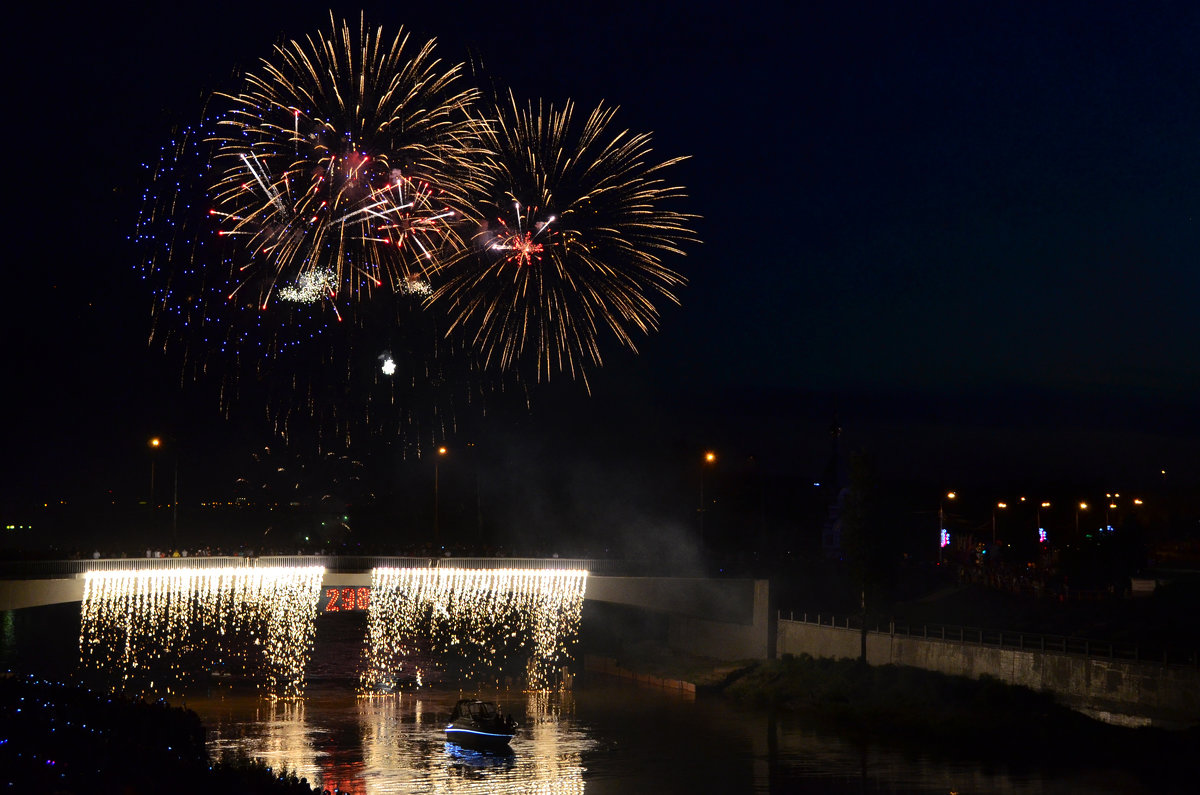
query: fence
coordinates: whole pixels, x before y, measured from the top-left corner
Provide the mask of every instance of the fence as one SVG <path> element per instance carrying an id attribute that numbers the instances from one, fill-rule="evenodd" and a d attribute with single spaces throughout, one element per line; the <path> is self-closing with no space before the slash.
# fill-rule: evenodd
<path id="1" fill-rule="evenodd" d="M 868 623 L 868 631 L 896 636 L 934 640 L 971 646 L 1039 652 L 1137 662 L 1150 662 L 1172 665 L 1200 667 L 1200 654 L 1195 649 L 1159 648 L 1076 637 L 938 624 L 911 625 L 892 621 L 885 623 L 876 621 L 873 625 Z M 786 620 L 850 630 L 862 631 L 861 617 L 836 617 L 829 614 L 815 614 L 801 613 L 798 619 L 793 611 Z M 781 610 L 777 615 L 777 620 L 785 620 Z"/>
<path id="2" fill-rule="evenodd" d="M 610 575 L 626 573 L 634 567 L 624 561 L 603 559 L 403 557 L 370 556 L 296 555 L 292 556 L 232 557 L 124 558 L 66 560 L 0 560 L 0 579 L 47 579 L 73 577 L 92 571 L 147 570 L 296 566 L 324 566 L 327 571 L 339 573 L 367 571 L 379 567 L 416 568 L 512 568 L 526 570 L 585 569 L 589 574 Z"/>

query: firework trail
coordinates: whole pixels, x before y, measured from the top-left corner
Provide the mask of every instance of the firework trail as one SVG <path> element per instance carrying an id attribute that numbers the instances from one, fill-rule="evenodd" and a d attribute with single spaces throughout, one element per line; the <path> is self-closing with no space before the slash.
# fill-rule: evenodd
<path id="1" fill-rule="evenodd" d="M 510 92 L 477 127 L 485 154 L 476 160 L 476 174 L 469 182 L 478 193 L 464 212 L 478 226 L 471 245 L 443 274 L 429 301 L 449 315 L 449 328 L 483 356 L 487 367 L 505 371 L 526 369 L 525 377 L 541 382 L 562 371 L 587 383 L 587 371 L 602 364 L 602 348 L 606 336 L 636 352 L 635 335 L 656 331 L 659 315 L 656 302 L 679 303 L 675 292 L 686 280 L 662 261 L 665 255 L 682 254 L 682 245 L 696 239 L 689 226 L 695 217 L 668 208 L 685 193 L 663 180 L 661 173 L 683 158 L 654 163 L 648 135 L 612 130 L 615 108 L 597 107 L 577 126 L 570 101 L 560 109 L 538 103 L 520 106 Z"/>

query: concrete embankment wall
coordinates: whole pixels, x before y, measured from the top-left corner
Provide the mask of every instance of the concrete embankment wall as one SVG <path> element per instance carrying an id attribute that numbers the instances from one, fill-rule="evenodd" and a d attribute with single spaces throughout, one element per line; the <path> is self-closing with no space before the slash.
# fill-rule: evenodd
<path id="1" fill-rule="evenodd" d="M 598 673 L 630 681 L 645 687 L 679 692 L 694 697 L 696 692 L 696 685 L 691 682 L 641 673 L 621 667 L 616 659 L 602 656 L 588 655 L 584 659 L 584 671 L 591 673 Z"/>
<path id="2" fill-rule="evenodd" d="M 769 582 L 765 580 L 717 580 L 701 578 L 605 577 L 589 577 L 586 599 L 624 605 L 667 615 L 669 622 L 667 641 L 670 647 L 684 653 L 718 659 L 760 659 L 772 656 L 773 616 L 769 599 Z"/>
<path id="3" fill-rule="evenodd" d="M 867 632 L 867 662 L 872 665 L 906 665 L 943 673 L 978 678 L 987 674 L 1006 682 L 1052 693 L 1062 703 L 1091 712 L 1131 712 L 1171 721 L 1189 722 L 1200 721 L 1200 672 L 1197 668 L 1042 651 L 991 647 L 953 641 L 896 635 L 885 632 Z M 860 630 L 782 619 L 778 620 L 777 653 L 808 654 L 814 657 L 859 658 L 861 641 Z"/>
<path id="4" fill-rule="evenodd" d="M 761 659 L 773 656 L 771 647 L 772 635 L 772 618 L 769 603 L 769 583 L 765 580 L 745 581 L 744 603 L 750 607 L 748 619 L 735 622 L 715 620 L 684 615 L 672 617 L 667 641 L 670 647 L 689 654 L 727 660 L 750 659 Z"/>

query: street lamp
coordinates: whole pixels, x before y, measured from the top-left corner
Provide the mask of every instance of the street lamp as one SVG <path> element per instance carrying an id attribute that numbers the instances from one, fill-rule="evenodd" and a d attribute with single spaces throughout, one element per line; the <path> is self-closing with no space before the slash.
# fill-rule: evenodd
<path id="1" fill-rule="evenodd" d="M 172 508 L 172 548 L 176 547 L 177 531 L 178 501 L 178 450 L 173 448 L 173 485 Z M 155 495 L 155 474 L 156 456 L 151 454 L 150 504 L 152 517 L 156 512 Z M 153 437 L 149 440 L 148 445 L 152 451 L 156 451 L 164 445 L 161 437 Z"/>
<path id="2" fill-rule="evenodd" d="M 1041 523 L 1040 516 L 1042 508 L 1051 508 L 1051 503 L 1044 500 L 1036 510 L 1036 519 L 1038 538 L 1039 542 L 1044 543 L 1047 541 L 1047 535 Z"/>
<path id="3" fill-rule="evenodd" d="M 440 534 L 439 508 L 440 504 L 439 499 L 439 466 L 441 458 L 447 454 L 447 448 L 444 446 L 440 446 L 437 451 L 437 455 L 434 460 L 435 462 L 435 495 L 434 538 L 436 547 L 439 540 Z"/>
<path id="4" fill-rule="evenodd" d="M 151 455 L 149 502 L 152 512 L 155 507 L 155 475 L 156 457 Z M 154 437 L 149 440 L 148 445 L 153 452 L 161 446 L 161 441 L 158 437 Z"/>
<path id="5" fill-rule="evenodd" d="M 705 469 L 710 466 L 714 465 L 717 457 L 714 451 L 706 451 L 703 457 L 700 473 L 699 488 L 699 505 L 698 509 L 699 519 L 699 525 L 701 541 L 704 542 L 704 521 L 706 508 L 705 508 L 704 485 Z"/>
<path id="6" fill-rule="evenodd" d="M 938 562 L 940 567 L 942 561 L 942 551 L 950 542 L 949 534 L 946 528 L 944 506 L 946 500 L 953 500 L 957 497 L 956 492 L 951 491 L 946 493 L 944 498 L 939 501 L 938 519 L 939 521 L 939 543 Z"/>
<path id="7" fill-rule="evenodd" d="M 1075 513 L 1076 523 L 1076 536 L 1078 541 L 1080 529 L 1079 523 L 1080 517 L 1080 512 L 1088 510 L 1088 504 L 1085 502 L 1080 502 Z"/>
<path id="8" fill-rule="evenodd" d="M 995 546 L 996 542 L 996 510 L 1003 510 L 1007 508 L 1007 503 L 1003 502 L 998 502 L 992 512 L 992 545 Z"/>
<path id="9" fill-rule="evenodd" d="M 479 468 L 478 449 L 474 442 L 468 442 L 467 446 L 470 450 L 473 465 L 474 477 L 476 510 L 477 528 L 477 542 L 481 551 L 483 548 L 483 527 L 480 494 L 480 485 Z"/>

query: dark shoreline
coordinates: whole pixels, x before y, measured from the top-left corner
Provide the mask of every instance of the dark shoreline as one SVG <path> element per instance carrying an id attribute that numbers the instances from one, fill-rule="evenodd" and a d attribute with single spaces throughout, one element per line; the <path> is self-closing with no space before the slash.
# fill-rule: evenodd
<path id="1" fill-rule="evenodd" d="M 1200 746 L 1200 724 L 1176 731 L 1150 727 L 1128 728 L 1105 723 L 1057 703 L 1052 696 L 987 677 L 978 680 L 895 665 L 871 667 L 852 660 L 817 659 L 804 655 L 748 664 L 715 692 L 736 701 L 798 714 L 817 725 L 835 730 L 852 741 L 877 743 L 934 756 L 1023 763 L 1050 768 L 1085 768 L 1099 766 L 1128 770 L 1150 787 L 1164 792 L 1191 791 L 1195 783 L 1194 755 Z"/>
<path id="2" fill-rule="evenodd" d="M 8 673 L 0 675 L 0 780 L 6 788 L 38 793 L 117 793 L 137 795 L 156 793 L 203 794 L 222 792 L 281 795 L 311 795 L 320 791 L 286 771 L 272 770 L 261 763 L 243 759 L 226 764 L 210 761 L 204 728 L 196 712 L 161 701 L 141 701 L 100 694 L 76 684 Z"/>

